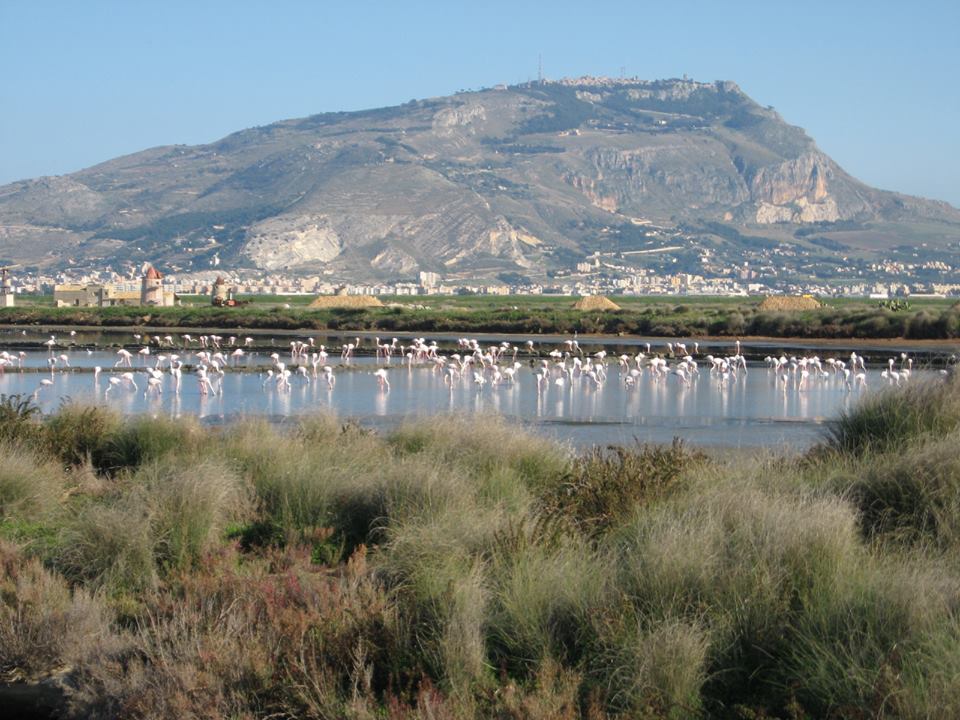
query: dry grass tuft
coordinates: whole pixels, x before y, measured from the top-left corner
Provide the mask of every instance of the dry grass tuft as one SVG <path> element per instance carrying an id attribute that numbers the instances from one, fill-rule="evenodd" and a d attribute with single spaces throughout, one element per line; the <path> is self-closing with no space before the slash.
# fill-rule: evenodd
<path id="1" fill-rule="evenodd" d="M 89 645 L 111 631 L 105 607 L 82 587 L 72 591 L 63 579 L 44 568 L 36 558 L 25 558 L 18 549 L 0 541 L 0 680 L 8 682 L 25 680 L 47 675 L 70 667 L 83 657 Z"/>
<path id="2" fill-rule="evenodd" d="M 57 508 L 67 486 L 67 479 L 63 470 L 59 463 L 38 453 L 20 446 L 0 442 L 0 521 L 7 519 L 27 520 L 32 519 L 51 512 Z"/>

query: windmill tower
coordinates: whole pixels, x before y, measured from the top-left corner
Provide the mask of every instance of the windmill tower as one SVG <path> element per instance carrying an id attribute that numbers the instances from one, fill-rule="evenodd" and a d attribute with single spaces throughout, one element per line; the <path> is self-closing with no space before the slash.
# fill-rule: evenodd
<path id="1" fill-rule="evenodd" d="M 141 295 L 141 305 L 148 306 L 164 306 L 163 285 L 162 281 L 163 275 L 152 266 L 150 264 L 142 278 Z"/>
<path id="2" fill-rule="evenodd" d="M 17 265 L 6 266 L 0 269 L 0 308 L 5 307 L 14 307 L 15 303 L 15 296 L 10 279 L 9 272 L 12 268 L 17 267 Z"/>

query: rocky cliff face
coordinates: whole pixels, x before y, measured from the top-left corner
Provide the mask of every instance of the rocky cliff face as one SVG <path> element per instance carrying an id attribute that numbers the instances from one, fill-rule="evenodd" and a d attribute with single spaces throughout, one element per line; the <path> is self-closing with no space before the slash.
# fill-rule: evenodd
<path id="1" fill-rule="evenodd" d="M 869 211 L 869 207 L 864 203 L 853 202 L 840 204 L 831 191 L 836 179 L 831 161 L 819 152 L 809 152 L 771 167 L 760 168 L 750 181 L 750 199 L 756 206 L 756 222 L 761 224 L 780 223 L 804 223 L 833 222 L 851 219 Z"/>
<path id="2" fill-rule="evenodd" d="M 947 240 L 960 224 L 960 214 L 950 206 L 873 190 L 850 178 L 801 131 L 744 95 L 735 84 L 582 78 L 480 91 L 357 113 L 332 113 L 245 130 L 206 146 L 158 148 L 108 162 L 69 176 L 21 182 L 0 188 L 0 259 L 47 266 L 152 260 L 185 270 L 201 269 L 214 252 L 226 264 L 290 271 L 331 272 L 343 279 L 391 278 L 428 270 L 464 276 L 489 276 L 506 271 L 538 277 L 551 268 L 567 267 L 595 247 L 603 229 L 647 219 L 666 226 L 699 221 L 722 222 L 744 229 L 771 228 L 786 237 L 796 225 L 845 222 L 945 223 Z"/>
<path id="3" fill-rule="evenodd" d="M 616 198 L 615 209 L 623 209 L 640 215 L 662 207 L 664 214 L 679 206 L 696 207 L 718 206 L 735 207 L 749 200 L 750 192 L 725 151 L 714 142 L 697 142 L 694 138 L 677 137 L 668 142 L 627 149 L 598 148 L 589 153 L 594 169 L 593 177 L 579 180 L 579 185 L 599 189 L 599 195 Z"/>

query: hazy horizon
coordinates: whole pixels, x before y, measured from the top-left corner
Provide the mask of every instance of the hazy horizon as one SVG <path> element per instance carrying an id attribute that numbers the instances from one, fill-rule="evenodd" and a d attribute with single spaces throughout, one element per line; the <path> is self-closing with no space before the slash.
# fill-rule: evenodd
<path id="1" fill-rule="evenodd" d="M 652 5 L 611 3 L 585 14 L 576 3 L 520 6 L 497 2 L 468 10 L 430 2 L 356 9 L 287 1 L 268 11 L 256 3 L 217 1 L 197 7 L 175 1 L 160 7 L 134 7 L 117 2 L 27 4 L 10 2 L 0 7 L 0 61 L 6 69 L 0 88 L 0 184 L 45 175 L 60 175 L 154 146 L 207 143 L 248 127 L 325 112 L 361 110 L 536 78 L 539 55 L 547 78 L 624 74 L 650 80 L 686 75 L 698 81 L 732 80 L 761 105 L 773 105 L 787 122 L 801 127 L 850 174 L 873 186 L 960 204 L 960 145 L 955 128 L 960 120 L 960 99 L 949 89 L 960 55 L 954 35 L 960 20 L 960 8 L 942 1 L 912 5 L 879 1 L 863 11 L 815 1 L 784 19 L 778 9 L 749 1 L 731 9 L 692 1 L 681 11 Z"/>

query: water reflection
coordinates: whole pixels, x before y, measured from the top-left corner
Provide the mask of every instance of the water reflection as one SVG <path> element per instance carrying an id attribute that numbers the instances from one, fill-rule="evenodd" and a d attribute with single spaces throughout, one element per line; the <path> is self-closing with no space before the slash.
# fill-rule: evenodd
<path id="1" fill-rule="evenodd" d="M 156 356 L 131 359 L 138 389 L 109 382 L 117 379 L 116 351 L 70 351 L 70 367 L 48 371 L 49 352 L 26 352 L 23 372 L 12 366 L 0 375 L 0 394 L 31 394 L 46 413 L 54 410 L 65 398 L 106 404 L 124 413 L 145 413 L 175 417 L 193 415 L 212 422 L 252 415 L 284 417 L 326 410 L 380 427 L 390 427 L 408 416 L 428 416 L 439 412 L 500 413 L 525 423 L 540 432 L 579 444 L 631 442 L 635 438 L 644 441 L 667 442 L 677 435 L 705 445 L 807 445 L 818 436 L 823 422 L 885 383 L 878 368 L 866 371 L 869 390 L 851 389 L 834 373 L 799 390 L 793 377 L 784 382 L 762 364 L 752 364 L 747 374 L 721 381 L 704 366 L 688 385 L 676 376 L 653 377 L 645 370 L 632 387 L 624 384 L 625 373 L 614 363 L 607 364 L 608 380 L 599 385 L 584 376 L 567 377 L 561 386 L 553 373 L 538 392 L 536 369 L 524 364 L 517 372 L 515 383 L 475 383 L 472 369 L 450 383 L 441 367 L 394 362 L 387 367 L 390 389 L 379 387 L 373 370 L 387 365 L 371 357 L 352 358 L 350 365 L 335 365 L 336 386 L 331 388 L 321 375 L 293 372 L 288 390 L 281 390 L 262 364 L 269 361 L 269 353 L 252 352 L 214 381 L 218 393 L 202 395 L 197 377 L 187 365 L 179 394 L 169 372 L 162 374 L 162 394 L 145 396 L 147 368 L 156 362 Z M 911 382 L 935 372 L 917 370 Z M 193 354 L 183 353 L 185 362 L 196 362 Z M 98 366 L 104 369 L 99 375 L 91 371 Z"/>

